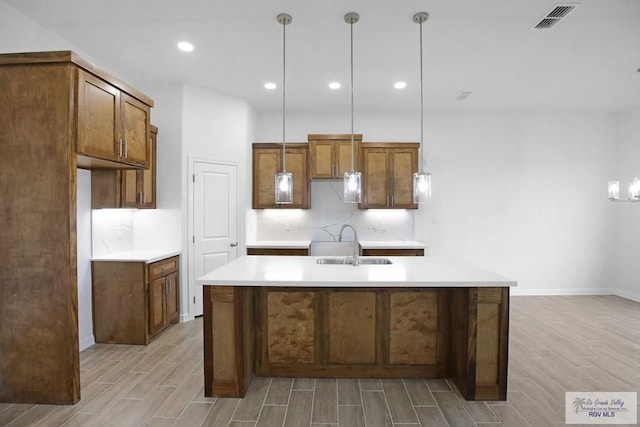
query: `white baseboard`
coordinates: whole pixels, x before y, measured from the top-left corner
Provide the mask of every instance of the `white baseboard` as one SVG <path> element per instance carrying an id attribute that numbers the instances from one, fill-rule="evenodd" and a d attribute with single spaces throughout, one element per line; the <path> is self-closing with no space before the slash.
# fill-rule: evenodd
<path id="1" fill-rule="evenodd" d="M 624 290 L 620 290 L 618 289 L 613 292 L 615 296 L 616 295 L 636 302 L 640 302 L 640 295 L 639 293 L 635 293 Z"/>
<path id="2" fill-rule="evenodd" d="M 90 335 L 79 340 L 79 350 L 81 351 L 85 349 L 90 347 L 95 344 L 95 338 L 93 334 Z"/>
<path id="3" fill-rule="evenodd" d="M 614 291 L 610 289 L 524 289 L 515 287 L 517 288 L 511 288 L 510 293 L 511 296 L 553 296 L 576 295 L 615 295 Z"/>
<path id="4" fill-rule="evenodd" d="M 640 294 L 624 290 L 614 289 L 525 289 L 511 288 L 510 295 L 513 296 L 561 296 L 580 295 L 584 296 L 603 295 L 614 295 L 634 301 L 640 302 Z"/>
<path id="5" fill-rule="evenodd" d="M 180 318 L 180 323 L 185 322 L 193 320 L 193 317 L 188 313 L 181 313 Z"/>

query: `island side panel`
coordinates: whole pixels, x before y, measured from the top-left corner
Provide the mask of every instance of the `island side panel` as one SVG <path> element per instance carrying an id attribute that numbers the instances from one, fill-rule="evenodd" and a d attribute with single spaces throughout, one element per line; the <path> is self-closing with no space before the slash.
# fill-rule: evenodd
<path id="1" fill-rule="evenodd" d="M 473 400 L 473 390 L 475 386 L 475 340 L 470 340 L 470 336 L 475 336 L 475 324 L 471 326 L 471 320 L 475 318 L 475 304 L 471 303 L 470 299 L 471 293 L 469 288 L 456 288 L 451 290 L 451 298 L 448 312 L 449 312 L 450 321 L 451 359 L 449 375 L 462 395 L 468 400 Z M 473 344 L 473 349 L 469 348 Z"/>
<path id="2" fill-rule="evenodd" d="M 509 288 L 478 288 L 476 363 L 476 383 L 475 400 L 506 400 L 508 349 Z"/>
<path id="3" fill-rule="evenodd" d="M 244 397 L 253 375 L 253 288 L 249 288 L 225 286 L 204 286 L 204 351 L 205 397 Z"/>
<path id="4" fill-rule="evenodd" d="M 451 350 L 452 362 L 450 375 L 463 396 L 468 400 L 506 400 L 508 341 L 508 310 L 509 288 L 461 288 L 452 290 L 451 306 Z"/>

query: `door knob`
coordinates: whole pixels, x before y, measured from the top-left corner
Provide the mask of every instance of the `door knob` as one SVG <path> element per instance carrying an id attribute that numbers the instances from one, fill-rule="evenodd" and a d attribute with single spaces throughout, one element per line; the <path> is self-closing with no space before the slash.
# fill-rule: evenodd
<path id="1" fill-rule="evenodd" d="M 232 243 L 230 245 L 231 247 L 235 247 L 239 244 L 236 242 Z"/>

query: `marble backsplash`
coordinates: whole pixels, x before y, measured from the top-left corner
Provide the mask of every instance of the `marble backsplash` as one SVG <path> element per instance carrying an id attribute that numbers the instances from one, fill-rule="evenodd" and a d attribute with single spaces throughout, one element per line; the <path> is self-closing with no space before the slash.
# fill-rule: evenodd
<path id="1" fill-rule="evenodd" d="M 347 222 L 357 228 L 359 240 L 413 240 L 413 211 L 401 209 L 389 209 L 379 210 L 371 209 L 359 210 L 356 204 L 345 204 L 342 200 L 342 181 L 313 181 L 311 185 L 312 203 L 312 209 L 306 210 L 284 209 L 254 210 L 255 232 L 256 240 L 310 240 L 314 242 L 337 242 L 340 227 Z M 345 230 L 344 240 L 352 240 L 351 230 Z"/>
<path id="2" fill-rule="evenodd" d="M 169 251 L 178 250 L 181 246 L 181 210 L 159 209 L 144 210 L 128 209 L 98 209 L 92 211 L 92 257 L 100 256 L 124 251 L 137 250 L 165 250 Z"/>
<path id="3" fill-rule="evenodd" d="M 134 210 L 128 209 L 98 209 L 92 211 L 92 257 L 105 255 L 133 249 L 133 222 Z"/>

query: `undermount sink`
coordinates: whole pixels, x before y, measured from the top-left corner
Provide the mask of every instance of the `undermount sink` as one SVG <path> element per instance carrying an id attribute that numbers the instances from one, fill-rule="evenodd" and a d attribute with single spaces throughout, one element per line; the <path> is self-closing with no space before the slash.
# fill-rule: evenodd
<path id="1" fill-rule="evenodd" d="M 353 264 L 353 257 L 342 257 L 340 258 L 321 258 L 317 260 L 317 264 L 337 265 L 344 264 Z M 392 264 L 392 261 L 386 258 L 360 257 L 358 259 L 360 265 L 387 265 Z"/>

